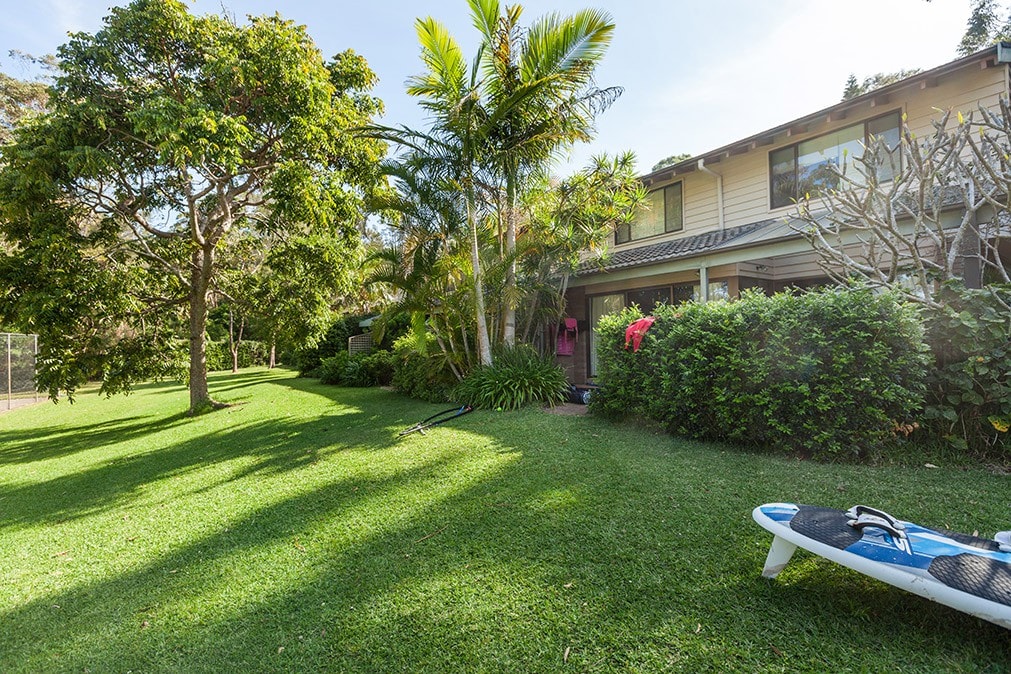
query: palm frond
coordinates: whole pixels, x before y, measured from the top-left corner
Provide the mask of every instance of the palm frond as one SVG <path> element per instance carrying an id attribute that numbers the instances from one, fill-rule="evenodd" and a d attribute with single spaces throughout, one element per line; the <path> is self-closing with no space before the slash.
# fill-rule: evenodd
<path id="1" fill-rule="evenodd" d="M 604 56 L 611 42 L 615 26 L 610 15 L 604 11 L 587 9 L 568 17 L 563 17 L 557 13 L 546 15 L 532 25 L 527 35 L 527 49 L 520 62 L 524 80 L 532 80 L 565 72 L 576 74 L 575 83 L 581 85 L 587 83 L 593 68 Z"/>
<path id="2" fill-rule="evenodd" d="M 466 96 L 467 68 L 463 54 L 457 42 L 442 23 L 429 17 L 417 20 L 415 26 L 421 48 L 421 57 L 426 69 L 424 74 L 412 77 L 408 81 L 407 93 L 422 99 L 421 105 L 433 111 L 438 111 L 453 107 Z"/>

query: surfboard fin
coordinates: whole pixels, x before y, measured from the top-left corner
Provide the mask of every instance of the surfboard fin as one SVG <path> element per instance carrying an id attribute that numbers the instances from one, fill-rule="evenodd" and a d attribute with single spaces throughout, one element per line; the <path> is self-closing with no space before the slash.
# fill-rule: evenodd
<path id="1" fill-rule="evenodd" d="M 766 578 L 775 578 L 785 567 L 789 562 L 797 548 L 797 545 L 785 539 L 775 535 L 770 547 L 762 574 Z"/>

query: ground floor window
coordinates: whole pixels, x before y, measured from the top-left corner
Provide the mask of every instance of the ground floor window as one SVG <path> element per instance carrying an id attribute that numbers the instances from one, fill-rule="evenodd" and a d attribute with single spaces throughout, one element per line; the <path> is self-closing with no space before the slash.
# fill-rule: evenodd
<path id="1" fill-rule="evenodd" d="M 597 347 L 598 339 L 596 329 L 597 323 L 602 316 L 621 311 L 625 306 L 625 293 L 615 293 L 611 294 L 594 296 L 590 298 L 589 315 L 590 320 L 589 343 L 589 377 L 597 376 Z"/>
<path id="2" fill-rule="evenodd" d="M 716 300 L 729 300 L 729 285 L 727 281 L 714 281 L 708 283 L 708 287 L 707 300 L 711 301 Z M 692 299 L 699 302 L 701 295 L 701 289 L 700 285 L 694 285 L 692 289 L 693 293 Z"/>

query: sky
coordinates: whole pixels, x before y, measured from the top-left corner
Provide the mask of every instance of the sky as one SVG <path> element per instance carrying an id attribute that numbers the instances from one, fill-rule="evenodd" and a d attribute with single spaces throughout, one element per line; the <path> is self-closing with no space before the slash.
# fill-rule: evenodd
<path id="1" fill-rule="evenodd" d="M 588 7 L 609 11 L 616 25 L 612 46 L 597 73 L 598 86 L 623 86 L 623 96 L 597 119 L 597 139 L 563 156 L 555 170 L 560 175 L 571 174 L 596 154 L 634 151 L 643 174 L 662 158 L 678 153 L 700 154 L 837 103 L 850 73 L 861 80 L 878 72 L 934 67 L 953 60 L 969 14 L 969 0 L 706 0 L 691 2 L 680 0 L 518 0 L 524 8 L 522 25 L 550 12 L 570 13 Z M 405 81 L 422 70 L 413 22 L 420 16 L 432 16 L 449 27 L 469 57 L 475 53 L 476 33 L 470 23 L 466 0 L 284 0 L 194 0 L 190 10 L 198 14 L 228 12 L 241 21 L 246 15 L 279 14 L 305 25 L 326 58 L 349 48 L 363 55 L 381 80 L 374 93 L 386 103 L 385 124 L 425 128 L 425 114 L 405 92 Z M 0 69 L 14 76 L 26 76 L 6 53 L 13 49 L 37 55 L 54 53 L 72 31 L 97 32 L 113 0 L 0 0 Z"/>

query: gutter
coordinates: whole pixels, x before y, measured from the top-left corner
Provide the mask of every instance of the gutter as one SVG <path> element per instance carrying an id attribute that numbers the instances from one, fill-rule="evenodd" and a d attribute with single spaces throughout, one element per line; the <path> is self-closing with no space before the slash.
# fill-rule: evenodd
<path id="1" fill-rule="evenodd" d="M 721 233 L 725 231 L 724 194 L 723 183 L 723 178 L 722 174 L 716 172 L 705 166 L 705 162 L 704 158 L 699 158 L 697 162 L 697 169 L 712 176 L 716 179 L 718 220 L 718 229 Z"/>
<path id="2" fill-rule="evenodd" d="M 929 81 L 978 62 L 985 64 L 990 60 L 995 64 L 1011 64 L 1011 42 L 1002 41 L 973 54 L 957 59 L 846 101 L 842 101 L 831 106 L 710 151 L 700 155 L 717 161 L 733 150 L 766 145 L 768 139 L 795 126 L 802 125 L 824 117 L 834 112 L 858 106 L 877 97 L 888 96 L 917 82 Z M 646 179 L 670 170 L 674 175 L 691 171 L 696 165 L 695 156 L 678 163 L 641 176 Z"/>

